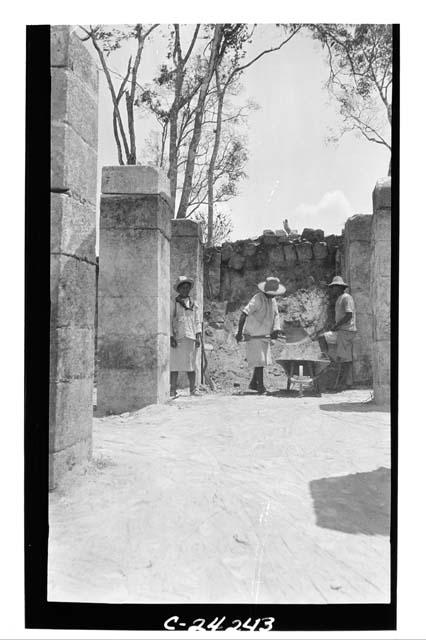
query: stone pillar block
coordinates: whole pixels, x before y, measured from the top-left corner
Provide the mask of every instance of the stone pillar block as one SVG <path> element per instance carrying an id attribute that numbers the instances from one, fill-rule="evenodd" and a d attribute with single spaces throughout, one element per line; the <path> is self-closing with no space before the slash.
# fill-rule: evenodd
<path id="1" fill-rule="evenodd" d="M 97 127 L 98 75 L 96 65 L 90 54 L 70 27 L 51 27 L 51 75 L 52 81 L 51 104 L 51 304 L 49 447 L 49 486 L 51 490 L 59 485 L 65 472 L 89 459 L 92 446 L 92 419 L 94 360 L 95 275 L 96 269 L 95 243 L 97 164 Z"/>
<path id="2" fill-rule="evenodd" d="M 203 316 L 204 282 L 203 259 L 203 249 L 201 227 L 199 224 L 191 220 L 174 219 L 171 223 L 172 231 L 170 254 L 170 275 L 172 287 L 180 275 L 185 275 L 194 279 L 194 285 L 192 293 L 200 308 L 201 318 Z M 196 379 L 198 385 L 201 381 L 201 349 L 197 355 L 197 374 Z M 180 376 L 179 384 L 187 386 L 188 382 L 186 376 Z M 172 288 L 171 295 L 171 301 L 172 305 L 177 293 Z"/>
<path id="3" fill-rule="evenodd" d="M 170 278 L 170 245 L 171 229 L 170 220 L 172 213 L 167 194 L 161 195 L 166 181 L 159 174 L 155 188 L 151 167 L 117 167 L 116 176 L 112 167 L 105 168 L 102 183 L 107 190 L 113 185 L 113 193 L 103 193 L 101 197 L 98 314 L 98 360 L 99 364 L 97 406 L 101 414 L 120 413 L 137 410 L 149 404 L 167 401 L 169 394 Z M 132 184 L 138 184 L 136 194 L 129 193 Z"/>
<path id="4" fill-rule="evenodd" d="M 354 380 L 359 383 L 370 384 L 372 380 L 372 316 L 370 286 L 371 225 L 372 221 L 372 215 L 354 215 L 346 221 L 344 233 L 344 253 L 345 277 L 350 287 L 350 292 L 353 297 L 355 305 L 357 322 L 357 335 L 354 345 Z"/>
<path id="5" fill-rule="evenodd" d="M 379 404 L 388 404 L 390 400 L 390 310 L 391 260 L 391 178 L 386 178 L 378 181 L 373 192 L 373 205 L 374 209 L 372 225 L 371 280 L 371 292 L 373 323 L 373 384 L 375 401 Z"/>

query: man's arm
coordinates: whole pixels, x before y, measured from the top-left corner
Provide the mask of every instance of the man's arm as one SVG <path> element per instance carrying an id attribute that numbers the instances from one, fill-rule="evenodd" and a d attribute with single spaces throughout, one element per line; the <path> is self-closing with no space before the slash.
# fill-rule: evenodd
<path id="1" fill-rule="evenodd" d="M 237 342 L 240 342 L 243 338 L 242 332 L 245 322 L 247 318 L 247 314 L 243 311 L 239 319 L 238 329 L 237 333 L 235 337 L 236 337 Z"/>
<path id="2" fill-rule="evenodd" d="M 335 331 L 342 325 L 348 322 L 352 319 L 352 312 L 349 311 L 345 313 L 345 314 L 339 321 L 335 323 L 331 330 L 334 331 Z"/>

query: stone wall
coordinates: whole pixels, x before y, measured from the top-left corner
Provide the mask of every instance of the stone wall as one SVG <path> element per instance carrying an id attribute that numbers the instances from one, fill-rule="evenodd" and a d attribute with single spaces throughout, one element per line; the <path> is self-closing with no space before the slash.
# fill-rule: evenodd
<path id="1" fill-rule="evenodd" d="M 293 239 L 287 235 L 270 231 L 255 239 L 243 240 L 225 244 L 218 248 L 205 249 L 204 258 L 204 283 L 206 310 L 210 304 L 226 300 L 228 312 L 232 312 L 246 302 L 257 290 L 257 283 L 271 275 L 279 277 L 287 288 L 286 297 L 279 299 L 280 311 L 286 319 L 303 325 L 313 332 L 322 328 L 327 320 L 332 320 L 334 312 L 330 309 L 327 285 L 336 274 L 341 274 L 344 267 L 344 236 L 332 235 L 325 237 L 321 230 L 304 230 L 303 234 Z"/>
<path id="2" fill-rule="evenodd" d="M 98 314 L 98 376 L 97 409 L 100 414 L 119 413 L 137 410 L 149 404 L 166 401 L 169 396 L 170 304 L 170 266 L 171 208 L 169 198 L 169 184 L 166 176 L 152 167 L 137 166 L 103 167 L 100 215 L 100 236 Z"/>
<path id="3" fill-rule="evenodd" d="M 378 181 L 373 192 L 372 244 L 371 261 L 371 283 L 370 288 L 371 292 L 373 328 L 373 385 L 375 402 L 380 405 L 387 405 L 390 400 L 390 342 L 391 330 L 390 326 L 391 282 L 391 178 L 385 178 Z"/>
<path id="4" fill-rule="evenodd" d="M 370 288 L 371 225 L 372 221 L 372 215 L 355 215 L 346 221 L 344 232 L 345 246 L 345 259 L 346 281 L 350 287 L 350 292 L 354 299 L 356 313 L 357 333 L 353 349 L 354 367 L 354 383 L 372 384 L 372 312 Z"/>
<path id="5" fill-rule="evenodd" d="M 96 66 L 88 51 L 67 25 L 51 27 L 51 320 L 49 456 L 49 485 L 52 490 L 57 486 L 65 472 L 90 457 L 92 437 L 92 407 L 94 352 L 95 276 L 96 261 L 95 252 L 95 225 L 96 213 L 98 76 Z"/>
<path id="6" fill-rule="evenodd" d="M 194 286 L 191 294 L 197 302 L 200 308 L 201 317 L 203 317 L 204 278 L 203 261 L 203 248 L 201 230 L 200 225 L 194 221 L 185 219 L 175 219 L 171 221 L 172 229 L 170 252 L 171 301 L 172 310 L 177 293 L 174 289 L 174 285 L 177 279 L 181 275 L 185 275 L 194 279 Z M 200 383 L 201 359 L 201 350 L 199 350 L 197 360 L 197 374 L 196 379 L 198 385 Z M 185 374 L 179 375 L 179 386 L 187 386 L 188 382 L 187 378 Z"/>

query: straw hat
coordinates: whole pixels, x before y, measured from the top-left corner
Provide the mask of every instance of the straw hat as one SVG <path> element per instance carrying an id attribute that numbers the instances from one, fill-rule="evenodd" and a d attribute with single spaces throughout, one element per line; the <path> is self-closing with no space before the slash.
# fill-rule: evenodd
<path id="1" fill-rule="evenodd" d="M 259 283 L 258 287 L 262 292 L 266 294 L 275 296 L 279 295 L 283 295 L 287 289 L 280 283 L 280 280 L 276 277 L 267 277 L 265 281 Z"/>
<path id="2" fill-rule="evenodd" d="M 341 276 L 335 276 L 332 281 L 328 286 L 330 287 L 336 285 L 346 287 L 350 286 L 344 282 Z"/>
<path id="3" fill-rule="evenodd" d="M 183 284 L 185 283 L 189 283 L 191 285 L 191 289 L 192 288 L 194 284 L 194 280 L 188 277 L 184 276 L 179 276 L 174 286 L 175 291 L 179 292 L 178 291 L 179 287 Z"/>

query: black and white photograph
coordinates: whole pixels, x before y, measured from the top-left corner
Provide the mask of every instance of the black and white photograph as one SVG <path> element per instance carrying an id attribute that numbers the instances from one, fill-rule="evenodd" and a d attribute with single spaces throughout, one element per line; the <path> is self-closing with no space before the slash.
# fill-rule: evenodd
<path id="1" fill-rule="evenodd" d="M 98 605 L 161 605 L 154 628 L 169 631 L 282 631 L 286 607 L 304 605 L 325 621 L 308 623 L 302 608 L 292 614 L 296 629 L 395 629 L 396 566 L 397 316 L 399 230 L 399 25 L 388 22 L 170 22 L 49 25 L 49 101 L 50 204 L 49 307 L 43 310 L 48 336 L 48 424 L 27 434 L 27 524 L 30 529 L 35 514 L 30 478 L 44 478 L 40 504 L 46 505 L 46 574 L 42 581 L 47 607 Z M 37 27 L 27 27 L 27 110 L 36 100 L 30 85 Z M 26 353 L 26 389 L 46 370 Z M 26 580 L 31 584 L 34 559 L 28 551 Z M 28 245 L 39 250 L 30 221 Z M 339 608 L 349 615 L 343 623 L 332 616 Z"/>

